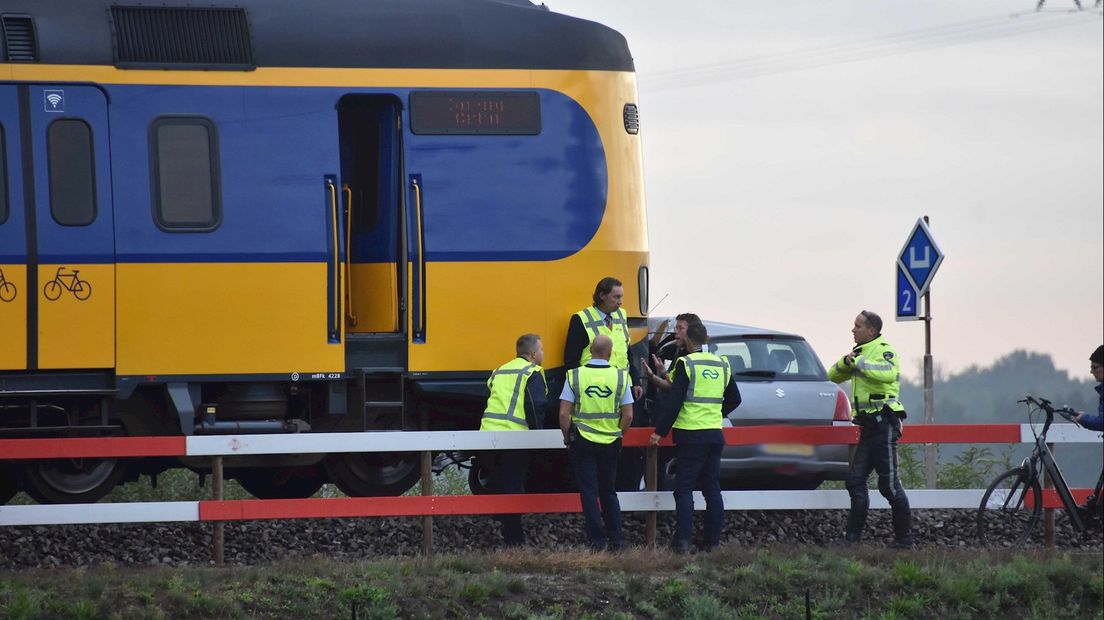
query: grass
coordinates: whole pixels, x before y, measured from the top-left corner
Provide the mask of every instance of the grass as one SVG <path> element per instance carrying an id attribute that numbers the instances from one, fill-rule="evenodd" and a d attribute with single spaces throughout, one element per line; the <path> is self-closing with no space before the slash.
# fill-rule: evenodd
<path id="1" fill-rule="evenodd" d="M 0 618 L 311 618 L 354 617 L 362 619 L 422 618 L 601 619 L 658 618 L 714 619 L 806 617 L 805 593 L 809 591 L 809 615 L 814 618 L 858 617 L 883 619 L 945 617 L 1101 618 L 1104 581 L 1097 554 L 931 550 L 903 553 L 872 549 L 844 552 L 816 548 L 753 550 L 726 548 L 714 553 L 689 557 L 638 550 L 614 556 L 581 552 L 552 554 L 520 551 L 420 560 L 403 559 L 354 563 L 315 558 L 264 567 L 117 568 L 113 566 L 0 573 Z"/>

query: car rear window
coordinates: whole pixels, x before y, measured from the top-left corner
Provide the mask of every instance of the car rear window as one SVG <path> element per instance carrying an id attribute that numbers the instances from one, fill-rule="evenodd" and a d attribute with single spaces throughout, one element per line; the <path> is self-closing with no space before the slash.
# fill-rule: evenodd
<path id="1" fill-rule="evenodd" d="M 717 355 L 724 357 L 730 362 L 736 381 L 819 381 L 828 380 L 823 366 L 807 342 L 799 339 L 770 337 L 772 338 L 738 338 L 713 340 L 711 347 Z"/>

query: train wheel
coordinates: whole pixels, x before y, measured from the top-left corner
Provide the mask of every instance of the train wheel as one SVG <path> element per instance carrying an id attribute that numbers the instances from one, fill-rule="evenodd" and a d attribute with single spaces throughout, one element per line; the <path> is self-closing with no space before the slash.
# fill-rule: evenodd
<path id="1" fill-rule="evenodd" d="M 350 496 L 398 496 L 413 487 L 420 477 L 420 461 L 417 453 L 345 453 L 328 456 L 324 462 L 328 475 L 341 491 Z"/>
<path id="2" fill-rule="evenodd" d="M 6 504 L 9 501 L 20 491 L 20 487 L 16 478 L 7 466 L 0 465 L 0 505 Z"/>
<path id="3" fill-rule="evenodd" d="M 126 473 L 126 466 L 118 459 L 96 459 L 78 458 L 30 462 L 23 466 L 22 475 L 25 491 L 40 504 L 77 503 L 91 503 L 97 501 L 106 495 L 122 480 Z"/>
<path id="4" fill-rule="evenodd" d="M 260 499 L 296 499 L 312 497 L 326 482 L 325 474 L 319 466 L 308 466 L 306 467 L 262 468 L 241 470 L 235 473 L 234 477 L 247 492 Z"/>
<path id="5" fill-rule="evenodd" d="M 472 461 L 472 465 L 469 471 L 468 480 L 470 489 L 473 495 L 480 495 L 490 493 L 490 473 L 482 458 L 477 456 Z"/>

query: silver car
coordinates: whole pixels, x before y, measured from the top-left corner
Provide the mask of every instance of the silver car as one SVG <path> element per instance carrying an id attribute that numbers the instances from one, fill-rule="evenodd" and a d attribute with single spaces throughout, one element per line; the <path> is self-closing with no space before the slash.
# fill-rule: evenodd
<path id="1" fill-rule="evenodd" d="M 847 395 L 835 384 L 828 380 L 825 368 L 807 341 L 798 335 L 759 328 L 705 321 L 710 339 L 709 350 L 729 361 L 742 397 L 742 404 L 727 417 L 724 425 L 736 427 L 760 425 L 830 425 L 850 422 L 851 410 Z M 722 488 L 771 488 L 810 489 L 818 487 L 823 480 L 844 480 L 848 467 L 848 449 L 846 445 L 814 445 L 782 442 L 742 446 L 725 446 L 720 463 Z M 661 328 L 662 319 L 649 319 L 650 332 Z M 665 469 L 668 484 L 673 480 L 673 468 L 668 463 Z"/>

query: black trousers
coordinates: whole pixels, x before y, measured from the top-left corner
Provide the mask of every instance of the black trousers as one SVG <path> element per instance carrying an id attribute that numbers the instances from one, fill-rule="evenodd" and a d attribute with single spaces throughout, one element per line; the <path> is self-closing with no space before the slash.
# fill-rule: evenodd
<path id="1" fill-rule="evenodd" d="M 619 549 L 624 546 L 619 502 L 616 491 L 617 466 L 621 451 L 622 440 L 618 439 L 610 444 L 600 444 L 588 441 L 577 434 L 569 447 L 569 456 L 578 484 L 588 543 L 593 550 Z"/>
<path id="2" fill-rule="evenodd" d="M 691 542 L 693 527 L 694 505 L 692 493 L 696 489 L 701 489 L 706 505 L 702 546 L 711 550 L 719 545 L 724 518 L 724 506 L 719 481 L 720 460 L 723 444 L 689 443 L 676 445 L 675 482 L 673 493 L 676 506 L 676 530 L 674 546 L 680 549 L 686 549 Z"/>
<path id="3" fill-rule="evenodd" d="M 860 539 L 865 525 L 869 504 L 868 486 L 867 481 L 871 472 L 876 471 L 878 475 L 878 489 L 890 504 L 895 537 L 897 541 L 911 543 L 911 514 L 908 500 L 898 474 L 897 442 L 901 434 L 901 424 L 896 414 L 886 409 L 879 414 L 879 419 L 875 420 L 871 414 L 859 414 L 865 416 L 870 415 L 869 424 L 863 426 L 846 481 L 846 487 L 850 496 L 850 508 L 846 529 L 847 540 L 856 541 Z"/>
<path id="4" fill-rule="evenodd" d="M 518 494 L 525 493 L 525 485 L 530 457 L 528 450 L 506 450 L 494 452 L 486 452 L 481 455 L 489 471 L 489 490 L 495 494 Z M 501 524 L 501 529 L 505 545 L 511 547 L 524 545 L 525 539 L 520 514 L 505 514 L 494 516 Z"/>

